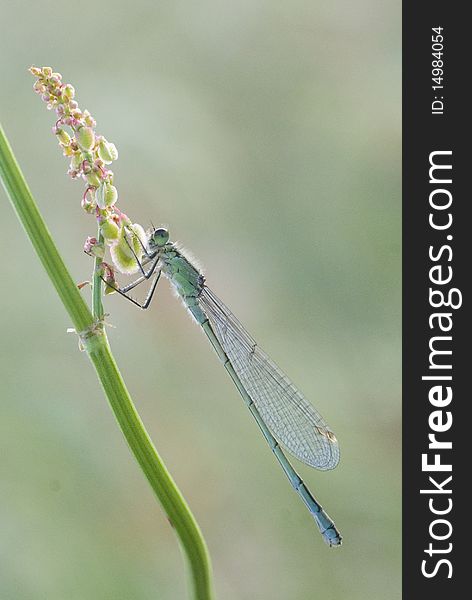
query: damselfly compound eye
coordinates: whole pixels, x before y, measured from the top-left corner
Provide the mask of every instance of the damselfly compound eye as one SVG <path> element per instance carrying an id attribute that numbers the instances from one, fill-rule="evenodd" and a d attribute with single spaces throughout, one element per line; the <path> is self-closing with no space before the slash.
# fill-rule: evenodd
<path id="1" fill-rule="evenodd" d="M 159 228 L 155 229 L 152 235 L 152 241 L 154 245 L 161 247 L 165 245 L 168 242 L 169 238 L 169 233 L 167 229 L 163 228 Z"/>

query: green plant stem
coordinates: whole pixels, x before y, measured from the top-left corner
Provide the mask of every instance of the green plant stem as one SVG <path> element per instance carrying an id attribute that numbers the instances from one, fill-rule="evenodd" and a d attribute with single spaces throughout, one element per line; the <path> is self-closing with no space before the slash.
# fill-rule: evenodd
<path id="1" fill-rule="evenodd" d="M 96 320 L 102 320 L 104 316 L 104 311 L 102 301 L 102 281 L 100 275 L 100 266 L 102 262 L 101 258 L 96 257 L 94 261 L 94 268 L 92 282 L 92 311 Z M 104 244 L 104 239 L 100 227 L 98 225 L 97 240 L 99 244 Z"/>
<path id="2" fill-rule="evenodd" d="M 103 327 L 103 309 L 100 295 L 101 285 L 94 280 L 94 318 L 68 271 L 43 220 L 0 125 L 0 175 L 6 191 L 21 222 L 68 313 L 80 337 L 83 346 L 92 362 L 111 407 L 130 448 L 153 489 L 177 533 L 190 567 L 190 582 L 195 600 L 209 600 L 213 599 L 211 579 L 211 565 L 206 545 L 200 530 L 188 506 L 153 445 L 135 408 L 113 357 Z"/>
<path id="3" fill-rule="evenodd" d="M 172 525 L 176 529 L 190 563 L 195 599 L 207 600 L 212 599 L 210 573 L 210 561 L 205 542 L 194 518 L 176 485 L 153 445 L 133 404 L 114 359 L 104 332 L 82 341 L 96 370 L 119 425 L 140 466 L 159 499 Z"/>

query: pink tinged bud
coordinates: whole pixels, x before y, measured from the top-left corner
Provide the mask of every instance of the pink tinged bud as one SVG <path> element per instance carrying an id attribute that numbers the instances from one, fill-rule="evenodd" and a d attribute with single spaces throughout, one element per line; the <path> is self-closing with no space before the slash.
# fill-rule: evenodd
<path id="1" fill-rule="evenodd" d="M 87 237 L 87 238 L 84 244 L 84 251 L 88 254 L 94 256 L 98 258 L 103 259 L 105 252 L 105 248 L 103 243 L 99 243 L 95 237 Z"/>
<path id="2" fill-rule="evenodd" d="M 45 102 L 49 102 L 49 101 L 51 98 L 50 94 L 48 93 L 44 93 L 42 96 L 42 100 Z"/>
<path id="3" fill-rule="evenodd" d="M 102 270 L 102 275 L 106 281 L 114 282 L 115 280 L 115 272 L 113 266 L 105 262 L 102 262 L 100 266 L 101 272 Z"/>
<path id="4" fill-rule="evenodd" d="M 104 262 L 100 264 L 101 273 L 102 271 L 102 276 L 105 281 L 106 285 L 105 290 L 105 295 L 111 294 L 115 292 L 115 288 L 118 287 L 115 278 L 114 270 L 112 266 Z"/>
<path id="5" fill-rule="evenodd" d="M 116 223 L 111 219 L 105 219 L 100 225 L 101 231 L 105 239 L 108 243 L 113 242 L 119 238 L 120 229 Z"/>
<path id="6" fill-rule="evenodd" d="M 118 218 L 119 222 L 124 225 L 128 227 L 129 227 L 133 224 L 132 223 L 129 217 L 124 213 L 116 207 L 115 208 L 115 215 L 114 213 L 115 218 Z"/>
<path id="7" fill-rule="evenodd" d="M 90 163 L 87 158 L 83 158 L 81 166 L 84 173 L 87 174 L 91 172 L 92 168 Z"/>
<path id="8" fill-rule="evenodd" d="M 52 73 L 53 73 L 52 68 L 48 67 L 43 67 L 42 70 L 42 75 L 46 78 L 47 78 L 51 77 Z"/>
<path id="9" fill-rule="evenodd" d="M 65 111 L 64 105 L 60 104 L 56 107 L 56 113 L 59 117 L 60 116 L 64 115 Z"/>
<path id="10" fill-rule="evenodd" d="M 84 252 L 88 254 L 90 253 L 93 246 L 97 244 L 97 239 L 94 237 L 88 236 L 84 244 Z"/>
<path id="11" fill-rule="evenodd" d="M 62 93 L 63 97 L 68 100 L 72 100 L 73 99 L 75 95 L 75 91 L 74 87 L 70 84 L 66 84 L 62 91 Z"/>
<path id="12" fill-rule="evenodd" d="M 36 81 L 33 86 L 34 91 L 37 93 L 44 93 L 46 90 L 46 86 L 40 81 Z"/>
<path id="13" fill-rule="evenodd" d="M 101 184 L 96 193 L 96 199 L 98 207 L 103 210 L 114 205 L 118 198 L 118 193 L 115 187 L 108 183 L 106 182 Z"/>
<path id="14" fill-rule="evenodd" d="M 80 147 L 85 150 L 90 150 L 93 148 L 95 141 L 95 135 L 93 129 L 90 127 L 80 127 L 76 133 L 76 139 Z"/>
<path id="15" fill-rule="evenodd" d="M 109 164 L 118 158 L 118 152 L 114 144 L 109 142 L 103 138 L 100 142 L 98 149 L 98 156 L 102 159 L 104 163 Z"/>
<path id="16" fill-rule="evenodd" d="M 33 66 L 31 66 L 29 70 L 32 75 L 36 77 L 39 77 L 42 73 L 41 69 L 37 67 Z"/>

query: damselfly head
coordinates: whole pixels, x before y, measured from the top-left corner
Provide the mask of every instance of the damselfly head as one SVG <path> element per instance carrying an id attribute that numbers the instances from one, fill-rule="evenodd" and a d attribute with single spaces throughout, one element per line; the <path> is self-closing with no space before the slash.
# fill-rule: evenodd
<path id="1" fill-rule="evenodd" d="M 162 247 L 168 242 L 169 238 L 169 233 L 167 229 L 163 228 L 156 228 L 151 232 L 150 241 L 150 246 L 158 247 Z"/>

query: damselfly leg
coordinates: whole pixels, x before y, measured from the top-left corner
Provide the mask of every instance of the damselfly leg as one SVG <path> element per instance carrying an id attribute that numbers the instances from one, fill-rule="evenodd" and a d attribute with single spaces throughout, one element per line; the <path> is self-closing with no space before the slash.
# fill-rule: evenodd
<path id="1" fill-rule="evenodd" d="M 122 296 L 134 304 L 142 309 L 147 309 L 151 302 L 157 286 L 161 273 L 161 269 L 156 270 L 159 260 L 159 256 L 152 257 L 152 255 L 148 255 L 148 259 L 145 259 L 144 264 L 147 264 L 152 261 L 150 268 L 146 271 L 144 268 L 143 264 L 136 255 L 134 251 L 129 244 L 128 244 L 142 273 L 142 275 L 129 284 L 123 287 L 118 287 L 107 281 L 101 276 L 102 281 L 109 287 L 113 289 Z M 138 302 L 127 293 L 129 292 L 145 281 L 150 279 L 155 274 L 155 278 L 147 294 L 143 303 Z"/>
<path id="2" fill-rule="evenodd" d="M 140 270 L 144 279 L 148 279 L 153 274 L 146 274 L 143 264 L 138 257 L 135 251 L 133 246 L 130 242 L 128 238 L 128 231 L 132 237 L 136 238 L 145 256 L 144 263 L 145 264 L 149 263 L 155 257 L 155 253 L 149 253 L 147 249 L 138 235 L 132 231 L 131 232 L 127 229 L 125 234 L 124 239 L 129 249 L 133 255 Z"/>

